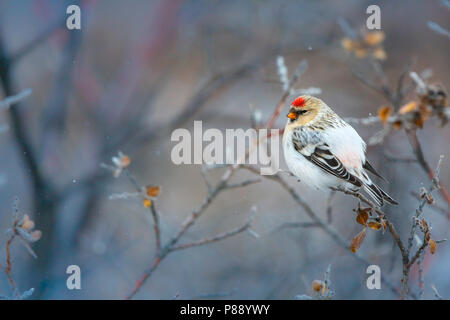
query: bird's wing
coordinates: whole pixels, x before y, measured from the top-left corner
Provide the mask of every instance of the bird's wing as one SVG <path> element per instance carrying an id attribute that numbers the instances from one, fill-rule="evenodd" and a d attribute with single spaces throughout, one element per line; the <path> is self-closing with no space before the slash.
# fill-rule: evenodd
<path id="1" fill-rule="evenodd" d="M 363 168 L 370 172 L 376 176 L 382 179 L 382 180 L 387 182 L 387 180 L 375 170 L 368 160 L 367 159 L 363 166 Z"/>
<path id="2" fill-rule="evenodd" d="M 307 136 L 304 130 L 294 130 L 292 139 L 295 150 L 304 156 L 305 158 L 325 171 L 356 186 L 360 187 L 362 184 L 361 180 L 356 177 L 347 170 L 342 163 L 330 150 L 328 144 L 319 141 L 318 137 Z"/>

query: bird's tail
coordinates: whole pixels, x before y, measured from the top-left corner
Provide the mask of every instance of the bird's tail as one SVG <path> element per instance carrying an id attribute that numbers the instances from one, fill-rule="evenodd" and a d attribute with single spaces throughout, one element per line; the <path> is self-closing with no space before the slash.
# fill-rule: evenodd
<path id="1" fill-rule="evenodd" d="M 384 201 L 385 201 L 391 204 L 396 205 L 399 203 L 396 201 L 384 191 L 380 188 L 370 181 L 369 182 L 363 183 L 363 187 L 366 192 L 370 195 L 377 205 L 381 207 L 384 203 Z"/>

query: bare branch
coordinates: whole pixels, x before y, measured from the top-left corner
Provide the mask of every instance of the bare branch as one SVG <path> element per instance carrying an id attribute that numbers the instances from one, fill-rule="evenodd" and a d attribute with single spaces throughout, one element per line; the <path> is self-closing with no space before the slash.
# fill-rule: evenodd
<path id="1" fill-rule="evenodd" d="M 337 20 L 337 22 L 344 34 L 348 37 L 352 39 L 356 39 L 358 36 L 358 34 L 356 30 L 350 26 L 350 25 L 347 20 L 341 17 L 340 16 Z"/>
<path id="2" fill-rule="evenodd" d="M 341 237 L 336 230 L 327 223 L 322 220 L 302 198 L 295 189 L 288 184 L 279 174 L 274 175 L 267 175 L 263 176 L 264 178 L 275 181 L 283 188 L 287 191 L 294 200 L 304 211 L 313 221 L 313 223 L 325 231 L 325 233 L 331 237 L 338 245 L 350 251 L 349 245 L 346 240 Z M 398 290 L 392 284 L 392 282 L 384 277 L 382 277 L 382 281 L 393 293 L 398 294 Z M 252 166 L 246 165 L 242 165 L 241 168 L 248 170 L 253 173 L 259 175 L 259 170 Z M 352 256 L 363 263 L 367 266 L 371 264 L 357 253 L 354 253 Z M 370 203 L 372 202 L 364 197 L 362 198 Z M 396 234 L 395 228 L 392 226 L 394 233 Z M 371 204 L 375 207 L 373 203 Z"/>
<path id="3" fill-rule="evenodd" d="M 433 171 L 430 166 L 426 160 L 420 143 L 417 136 L 416 130 L 406 130 L 407 136 L 414 153 L 419 163 L 424 171 L 429 175 L 430 179 L 434 179 L 435 175 Z M 450 195 L 447 190 L 446 186 L 439 182 L 439 188 L 441 193 L 443 197 L 446 201 L 450 207 Z"/>
<path id="4" fill-rule="evenodd" d="M 424 276 L 423 263 L 424 255 L 423 255 L 419 258 L 418 263 L 419 282 L 420 294 L 419 292 L 419 297 L 422 301 L 423 300 L 425 291 L 424 292 L 425 287 L 424 282 Z"/>
<path id="5" fill-rule="evenodd" d="M 381 217 L 385 219 L 388 229 L 392 235 L 396 243 L 400 250 L 404 264 L 407 264 L 408 260 L 407 259 L 407 251 L 403 243 L 394 226 L 387 218 L 384 212 L 370 200 L 360 193 L 358 192 L 340 188 L 334 188 L 333 190 L 339 191 L 349 195 L 351 195 L 357 198 L 362 202 L 368 205 Z"/>
<path id="6" fill-rule="evenodd" d="M 243 232 L 249 229 L 253 220 L 253 214 L 248 221 L 243 225 L 234 229 L 228 231 L 217 235 L 210 238 L 207 238 L 203 239 L 193 242 L 172 247 L 170 250 L 171 251 L 181 250 L 189 248 L 198 246 L 202 246 L 213 242 L 217 242 L 222 240 L 233 236 Z"/>
<path id="7" fill-rule="evenodd" d="M 410 235 L 408 239 L 408 254 L 409 254 L 413 244 L 413 240 L 415 233 L 417 225 L 417 222 L 421 216 L 422 215 L 424 206 L 426 205 L 428 201 L 427 199 L 431 197 L 433 191 L 439 189 L 439 183 L 438 179 L 440 171 L 440 167 L 442 163 L 444 157 L 441 155 L 436 169 L 435 170 L 431 184 L 428 191 L 426 191 L 426 193 L 421 200 L 418 207 L 417 208 L 413 217 L 413 222 L 411 228 Z"/>
<path id="8" fill-rule="evenodd" d="M 312 222 L 288 222 L 282 224 L 276 228 L 275 228 L 274 232 L 277 231 L 290 228 L 305 228 L 316 227 L 320 227 L 320 224 Z"/>
<path id="9" fill-rule="evenodd" d="M 435 202 L 428 205 L 433 209 L 435 209 L 435 211 L 449 219 L 450 219 L 450 211 L 447 209 L 440 206 L 438 206 Z M 413 192 L 412 190 L 411 194 L 413 197 L 419 200 L 421 200 L 422 199 L 420 195 L 416 192 Z"/>
<path id="10" fill-rule="evenodd" d="M 66 17 L 64 16 L 55 22 L 46 27 L 41 33 L 36 36 L 31 40 L 11 55 L 11 60 L 14 62 L 18 62 L 21 58 L 29 53 L 38 46 L 42 44 L 60 27 L 64 25 L 66 21 Z"/>
<path id="11" fill-rule="evenodd" d="M 306 60 L 302 60 L 298 66 L 295 73 L 294 74 L 289 82 L 289 85 L 287 89 L 282 96 L 273 113 L 266 125 L 266 128 L 272 128 L 282 109 L 286 100 L 289 96 L 291 91 L 303 73 L 306 71 L 307 67 L 307 62 Z"/>
<path id="12" fill-rule="evenodd" d="M 428 21 L 427 24 L 427 25 L 429 28 L 437 33 L 441 34 L 449 38 L 450 38 L 450 31 L 442 27 L 437 23 L 432 21 Z"/>
<path id="13" fill-rule="evenodd" d="M 421 257 L 429 243 L 429 233 L 428 226 L 424 233 L 424 238 L 421 245 L 413 256 L 410 259 L 410 253 L 412 246 L 417 224 L 419 219 L 422 214 L 423 208 L 427 203 L 430 196 L 433 191 L 439 188 L 438 179 L 443 156 L 441 156 L 436 169 L 433 175 L 432 183 L 429 189 L 430 189 L 421 201 L 416 211 L 416 213 L 413 219 L 410 235 L 407 246 L 403 242 L 397 232 L 392 222 L 390 222 L 384 212 L 371 201 L 359 192 L 349 190 L 340 188 L 335 188 L 334 190 L 339 191 L 357 198 L 364 203 L 368 205 L 384 220 L 389 231 L 392 235 L 401 253 L 403 266 L 402 289 L 401 296 L 404 300 L 409 292 L 408 282 L 410 269 L 415 262 Z"/>
<path id="14" fill-rule="evenodd" d="M 439 300 L 444 300 L 442 296 L 439 293 L 437 289 L 433 283 L 431 286 L 431 287 L 434 293 L 436 298 Z"/>
<path id="15" fill-rule="evenodd" d="M 0 101 L 0 109 L 6 109 L 10 107 L 12 105 L 16 104 L 21 101 L 25 99 L 31 95 L 32 91 L 32 90 L 28 88 L 23 90 L 19 93 L 16 95 L 6 97 L 4 100 Z"/>
<path id="16" fill-rule="evenodd" d="M 249 185 L 254 184 L 261 182 L 261 179 L 257 178 L 258 179 L 251 179 L 243 181 L 243 182 L 231 184 L 227 184 L 226 187 L 227 189 L 231 189 L 244 187 Z"/>
<path id="17" fill-rule="evenodd" d="M 155 237 L 156 254 L 158 257 L 161 253 L 161 242 L 160 221 L 160 217 L 159 213 L 156 208 L 156 200 L 153 200 L 150 207 L 150 211 L 152 215 L 153 221 L 153 226 Z"/>
<path id="18" fill-rule="evenodd" d="M 226 180 L 222 178 L 208 193 L 202 204 L 189 215 L 182 224 L 180 229 L 162 248 L 160 244 L 160 239 L 159 220 L 154 220 L 154 227 L 158 226 L 158 228 L 154 230 L 157 238 L 157 242 L 160 249 L 156 253 L 155 258 L 151 267 L 143 272 L 131 292 L 127 295 L 126 299 L 131 299 L 140 289 L 165 257 L 172 252 L 192 247 L 199 246 L 229 238 L 244 231 L 249 230 L 251 221 L 251 219 L 245 224 L 242 226 L 224 233 L 212 237 L 199 240 L 195 242 L 177 246 L 177 243 L 182 239 L 185 234 L 195 223 L 202 215 L 219 194 L 223 191 L 233 188 L 244 187 L 255 183 L 255 180 L 249 180 L 233 185 L 228 185 L 227 181 L 231 178 L 231 174 Z M 159 217 L 155 210 L 154 217 Z M 139 189 L 140 189 L 137 183 L 133 182 Z"/>

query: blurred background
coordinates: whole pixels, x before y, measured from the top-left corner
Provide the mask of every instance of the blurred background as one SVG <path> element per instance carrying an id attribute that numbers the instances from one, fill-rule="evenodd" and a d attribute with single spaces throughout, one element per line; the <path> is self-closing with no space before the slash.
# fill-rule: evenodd
<path id="1" fill-rule="evenodd" d="M 176 128 L 193 129 L 193 120 L 203 120 L 203 128 L 250 128 L 250 104 L 259 111 L 264 122 L 268 120 L 283 93 L 277 70 L 277 56 L 283 55 L 291 77 L 300 60 L 307 59 L 308 67 L 295 88 L 320 87 L 320 97 L 343 117 L 368 117 L 388 102 L 357 79 L 352 71 L 368 72 L 364 62 L 342 48 L 341 41 L 345 35 L 337 23 L 338 18 L 346 19 L 356 30 L 365 25 L 367 8 L 374 1 L 290 1 L 238 0 L 102 1 L 0 0 L 0 99 L 30 87 L 32 95 L 8 110 L 0 110 L 0 124 L 9 126 L 0 135 L 0 263 L 5 264 L 6 230 L 13 225 L 14 200 L 18 197 L 19 215 L 29 214 L 43 238 L 31 245 L 39 258 L 34 259 L 18 241 L 11 246 L 12 276 L 21 292 L 34 287 L 33 299 L 121 299 L 133 288 L 137 279 L 154 259 L 155 243 L 149 211 L 136 199 L 110 200 L 110 194 L 136 191 L 124 176 L 116 178 L 99 164 L 109 163 L 119 150 L 131 158 L 129 169 L 141 185 L 154 184 L 162 187 L 156 204 L 160 213 L 163 243 L 176 233 L 187 216 L 201 204 L 207 193 L 199 165 L 174 165 L 170 159 L 170 133 Z M 288 194 L 274 182 L 264 179 L 260 183 L 220 194 L 182 240 L 186 243 L 221 233 L 244 224 L 252 211 L 256 212 L 252 226 L 256 238 L 245 232 L 216 243 L 171 253 L 136 294 L 139 299 L 204 298 L 254 299 L 293 299 L 297 294 L 312 294 L 311 281 L 321 279 L 330 263 L 332 286 L 336 299 L 397 299 L 397 295 L 383 284 L 381 290 L 367 290 L 366 266 L 319 228 L 301 228 L 289 224 L 310 221 Z M 382 65 L 393 87 L 409 62 L 413 71 L 432 70 L 430 81 L 438 81 L 448 88 L 450 39 L 426 27 L 429 20 L 448 28 L 449 13 L 441 1 L 377 1 L 381 9 L 381 25 L 386 37 L 383 45 L 387 56 Z M 389 180 L 389 184 L 378 181 L 401 205 L 385 208 L 403 239 L 407 239 L 412 217 L 419 201 L 410 194 L 429 184 L 429 178 L 415 161 L 405 133 L 399 129 L 389 134 L 382 144 L 369 148 L 368 156 L 374 166 Z M 368 230 L 366 239 L 358 253 L 371 263 L 376 264 L 395 287 L 400 287 L 401 258 L 390 234 Z M 424 262 L 425 298 L 433 298 L 432 283 L 443 297 L 450 297 L 450 248 L 443 242 L 432 257 L 427 253 Z M 434 168 L 441 154 L 450 157 L 450 131 L 448 126 L 441 128 L 437 119 L 430 119 L 418 135 L 428 162 Z M 339 194 L 333 198 L 330 224 L 348 243 L 362 228 L 354 219 L 355 199 Z M 436 240 L 449 237 L 448 205 L 437 192 L 435 204 L 444 210 L 426 208 L 425 214 Z M 327 193 L 315 192 L 289 178 L 290 182 L 321 218 L 327 221 Z M 68 31 L 65 24 L 67 6 L 75 3 L 81 7 L 81 31 Z M 66 268 L 73 264 L 81 267 L 81 290 L 68 290 Z M 354 127 L 366 141 L 381 128 L 380 124 Z M 441 182 L 450 186 L 450 162 L 445 160 L 441 172 Z M 10 295 L 11 288 L 6 277 L 0 274 L 0 295 Z M 411 290 L 418 292 L 418 269 L 413 267 L 410 280 Z M 238 182 L 253 176 L 240 171 L 231 181 Z M 223 169 L 209 172 L 212 182 L 220 178 Z M 285 125 L 284 110 L 274 126 L 281 129 Z M 412 161 L 391 161 L 393 156 Z"/>

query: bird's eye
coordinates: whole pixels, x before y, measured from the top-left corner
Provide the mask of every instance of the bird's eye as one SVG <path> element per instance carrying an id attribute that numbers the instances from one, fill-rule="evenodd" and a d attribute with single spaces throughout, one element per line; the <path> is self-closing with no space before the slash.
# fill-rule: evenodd
<path id="1" fill-rule="evenodd" d="M 294 122 L 300 116 L 308 112 L 308 110 L 296 109 L 292 108 L 287 116 L 291 121 L 292 122 Z"/>

